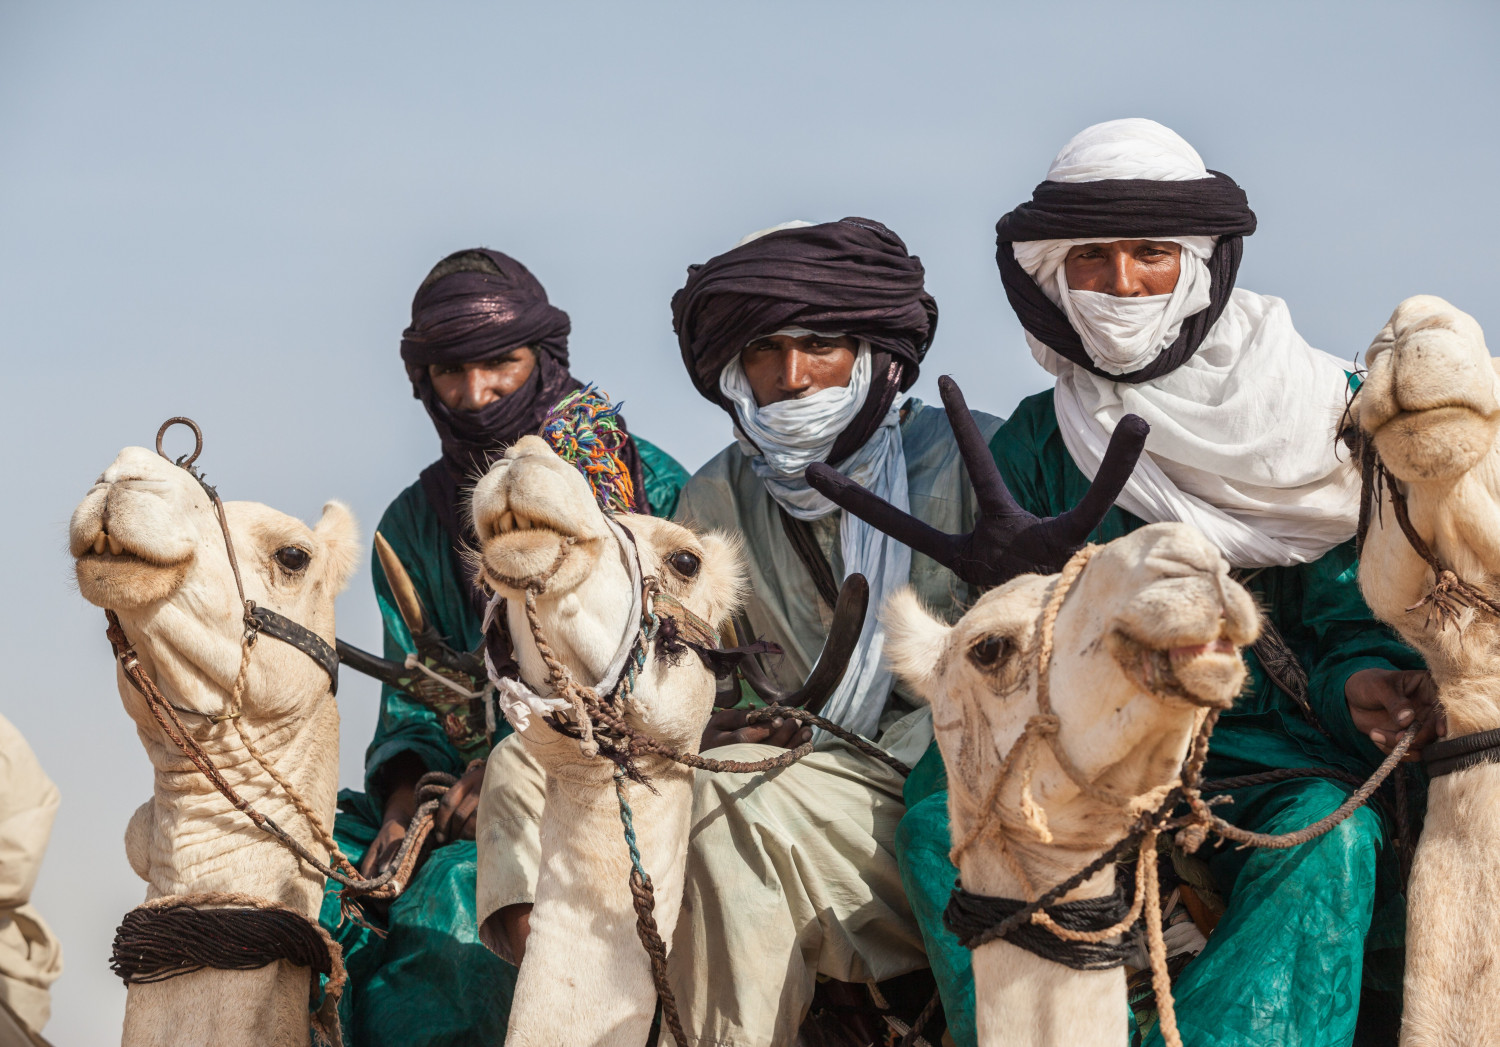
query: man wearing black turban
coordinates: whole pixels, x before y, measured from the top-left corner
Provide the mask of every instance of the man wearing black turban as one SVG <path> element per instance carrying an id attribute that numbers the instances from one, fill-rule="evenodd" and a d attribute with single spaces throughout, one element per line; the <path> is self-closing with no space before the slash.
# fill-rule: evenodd
<path id="1" fill-rule="evenodd" d="M 876 615 L 885 594 L 909 583 L 936 612 L 955 618 L 978 593 L 947 570 L 844 512 L 806 484 L 805 470 L 815 462 L 831 462 L 934 527 L 961 532 L 973 526 L 977 507 L 945 414 L 906 395 L 933 341 L 939 315 L 920 261 L 894 232 L 874 220 L 848 218 L 816 225 L 794 223 L 747 238 L 731 250 L 693 267 L 673 302 L 674 323 L 685 366 L 699 393 L 727 411 L 734 441 L 698 471 L 683 492 L 676 519 L 692 527 L 738 533 L 744 540 L 751 587 L 740 628 L 785 650 L 762 668 L 787 691 L 805 679 L 826 640 L 840 580 L 858 572 L 870 582 L 870 602 L 854 657 L 820 713 L 911 763 L 933 737 L 929 711 L 901 689 L 881 660 L 885 633 Z M 701 1042 L 759 1046 L 795 1042 L 819 977 L 847 983 L 881 982 L 928 966 L 893 855 L 895 830 L 904 810 L 901 777 L 843 743 L 824 737 L 811 757 L 770 775 L 699 775 L 682 914 L 671 960 L 685 1024 Z M 806 739 L 796 722 L 747 728 L 743 708 L 716 711 L 702 744 L 719 758 L 757 760 Z M 978 412 L 970 418 L 988 439 L 1001 420 Z"/>
<path id="2" fill-rule="evenodd" d="M 416 809 L 416 780 L 432 770 L 460 776 L 442 800 L 434 825 L 435 848 L 386 915 L 379 935 L 342 918 L 333 892 L 324 905 L 324 924 L 342 940 L 350 979 L 343 1008 L 345 1037 L 355 1046 L 503 1042 L 516 971 L 476 942 L 474 825 L 484 765 L 492 744 L 511 729 L 485 702 L 426 687 L 417 695 L 388 684 L 383 688 L 380 720 L 366 756 L 366 793 L 343 792 L 335 832 L 342 849 L 370 876 L 394 854 Z M 440 439 L 442 454 L 385 512 L 377 531 L 409 576 L 430 628 L 458 653 L 479 650 L 484 602 L 465 551 L 478 545 L 463 505 L 469 488 L 508 445 L 537 429 L 560 400 L 583 386 L 568 370 L 569 315 L 551 304 L 541 284 L 521 263 L 497 251 L 476 248 L 451 254 L 431 270 L 413 298 L 411 324 L 402 335 L 401 355 L 415 396 L 426 408 Z M 621 447 L 636 511 L 669 515 L 687 473 L 664 452 L 633 435 Z M 400 664 L 417 650 L 384 566 L 377 556 L 371 568 L 385 629 L 385 657 Z M 482 676 L 469 689 L 482 690 Z"/>
<path id="3" fill-rule="evenodd" d="M 1107 542 L 1150 522 L 1189 522 L 1215 543 L 1264 610 L 1261 638 L 1245 656 L 1251 680 L 1212 734 L 1204 778 L 1272 777 L 1219 791 L 1233 800 L 1215 811 L 1244 830 L 1277 835 L 1305 828 L 1337 810 L 1412 722 L 1427 720 L 1412 752 L 1435 737 L 1434 688 L 1419 659 L 1372 616 L 1358 590 L 1354 541 L 1360 480 L 1333 439 L 1351 384 L 1342 362 L 1309 346 L 1294 329 L 1285 301 L 1234 286 L 1243 240 L 1257 225 L 1243 191 L 1228 176 L 1208 170 L 1190 144 L 1155 121 L 1128 118 L 1088 127 L 1065 146 L 1030 199 L 1001 218 L 996 228 L 1000 274 L 1035 359 L 1058 379 L 1054 389 L 1024 400 L 990 445 L 1014 504 L 1035 514 L 1061 513 L 1108 467 L 1108 446 L 1133 414 L 1150 425 L 1143 456 L 1090 537 Z M 1206 904 L 1167 913 L 1177 1019 L 1184 1043 L 1238 1047 L 1274 1043 L 1329 1047 L 1393 1041 L 1399 1018 L 1403 911 L 1392 835 L 1398 824 L 1371 803 L 1316 839 L 1290 849 L 1203 848 L 1179 895 Z M 970 956 L 944 924 L 943 913 L 958 874 L 950 862 L 946 778 L 934 772 L 906 792 L 910 807 L 901 828 L 903 872 L 959 1047 L 997 1030 L 976 1030 Z M 1145 1028 L 1146 1047 L 1162 1043 L 1161 1028 Z M 936 748 L 922 764 L 942 768 Z"/>

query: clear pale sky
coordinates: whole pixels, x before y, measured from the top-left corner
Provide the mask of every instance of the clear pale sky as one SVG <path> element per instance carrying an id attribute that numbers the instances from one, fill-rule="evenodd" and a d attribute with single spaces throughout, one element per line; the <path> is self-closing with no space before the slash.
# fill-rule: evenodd
<path id="1" fill-rule="evenodd" d="M 943 320 L 916 393 L 932 400 L 938 374 L 957 375 L 972 405 L 1001 413 L 1049 383 L 1028 354 L 993 267 L 993 223 L 1040 181 L 1055 150 L 1088 123 L 1144 115 L 1171 125 L 1247 190 L 1261 228 L 1246 244 L 1240 286 L 1284 297 L 1311 344 L 1353 360 L 1405 295 L 1440 293 L 1497 331 L 1499 8 L 1487 3 L 697 3 L 108 5 L 0 2 L 0 336 L 6 373 L 0 435 L 9 490 L 0 519 L 9 580 L 0 610 L 1 710 L 25 732 L 64 798 L 34 899 L 67 950 L 48 1035 L 62 1046 L 115 1041 L 125 993 L 106 965 L 117 920 L 144 896 L 120 843 L 129 814 L 150 795 L 150 767 L 118 698 L 101 614 L 73 590 L 65 527 L 74 504 L 123 445 L 148 443 L 163 418 L 185 412 L 205 428 L 207 474 L 224 492 L 312 519 L 330 496 L 349 501 L 369 533 L 387 502 L 436 456 L 436 441 L 396 355 L 413 290 L 433 262 L 454 249 L 485 244 L 522 258 L 573 319 L 573 370 L 623 400 L 632 426 L 695 468 L 729 440 L 727 419 L 693 393 L 678 358 L 667 305 L 688 264 L 724 250 L 744 233 L 792 218 L 876 217 L 897 230 L 923 259 Z M 341 780 L 356 785 L 375 717 L 376 685 L 345 674 Z M 379 645 L 378 620 L 365 571 L 339 603 L 339 633 L 368 648 Z"/>

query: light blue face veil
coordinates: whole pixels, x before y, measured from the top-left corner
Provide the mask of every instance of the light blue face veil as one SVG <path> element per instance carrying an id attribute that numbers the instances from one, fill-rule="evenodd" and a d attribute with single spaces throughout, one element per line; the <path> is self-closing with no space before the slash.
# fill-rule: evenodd
<path id="1" fill-rule="evenodd" d="M 737 440 L 771 497 L 794 518 L 810 522 L 839 509 L 805 482 L 805 469 L 814 462 L 825 461 L 840 433 L 862 409 L 873 381 L 870 346 L 861 340 L 848 386 L 825 389 L 806 397 L 758 406 L 738 355 L 721 372 L 720 389 L 733 405 Z M 910 581 L 911 549 L 846 512 L 840 520 L 840 542 L 845 574 L 862 573 L 870 584 L 870 603 L 856 650 L 840 683 L 822 713 L 840 726 L 874 739 L 893 685 L 892 673 L 882 665 L 885 631 L 877 614 L 890 594 Z M 832 465 L 902 511 L 910 512 L 906 464 L 902 445 L 899 405 L 893 405 L 874 433 L 849 459 Z M 815 332 L 789 328 L 774 334 L 803 338 Z"/>

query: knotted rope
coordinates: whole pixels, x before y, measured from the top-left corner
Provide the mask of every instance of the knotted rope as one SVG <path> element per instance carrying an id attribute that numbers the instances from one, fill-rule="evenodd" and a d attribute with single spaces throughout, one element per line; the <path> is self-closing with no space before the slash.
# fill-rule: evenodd
<path id="1" fill-rule="evenodd" d="M 582 754 L 588 758 L 603 756 L 617 764 L 613 779 L 631 866 L 629 883 L 639 937 L 649 959 L 654 987 L 661 1005 L 663 1021 L 677 1045 L 687 1043 L 674 994 L 667 977 L 667 949 L 654 918 L 654 886 L 642 863 L 625 786 L 627 778 L 649 786 L 649 780 L 636 761 L 643 755 L 656 756 L 689 768 L 711 772 L 761 773 L 789 766 L 813 752 L 812 741 L 759 761 L 717 760 L 671 746 L 637 730 L 627 721 L 625 703 L 633 691 L 649 647 L 655 643 L 660 653 L 669 636 L 660 627 L 668 619 L 675 623 L 669 637 L 680 649 L 689 646 L 700 653 L 718 647 L 719 637 L 713 626 L 655 587 L 654 579 L 643 579 L 642 620 L 620 676 L 606 694 L 578 682 L 545 637 L 537 600 L 561 565 L 572 542 L 565 539 L 551 568 L 535 579 L 502 581 L 523 592 L 523 611 L 531 637 L 547 671 L 551 691 L 568 703 L 566 724 L 557 713 L 547 721 L 559 732 L 576 736 Z M 749 713 L 747 722 L 753 724 L 781 717 L 820 727 L 905 777 L 911 769 L 871 743 L 824 718 L 801 708 L 769 706 Z M 904 1037 L 907 1043 L 914 1042 L 920 1023 Z M 656 613 L 656 602 L 676 613 Z"/>
<path id="2" fill-rule="evenodd" d="M 1298 846 L 1330 831 L 1366 804 L 1401 761 L 1421 727 L 1420 721 L 1410 726 L 1378 768 L 1334 813 L 1301 830 L 1284 834 L 1262 834 L 1240 829 L 1214 814 L 1201 794 L 1206 787 L 1201 778 L 1219 709 L 1206 710 L 1192 740 L 1181 776 L 1166 786 L 1135 797 L 1122 796 L 1094 785 L 1073 762 L 1059 740 L 1061 724 L 1051 705 L 1049 683 L 1056 620 L 1066 597 L 1098 547 L 1086 546 L 1071 558 L 1054 584 L 1038 621 L 1038 641 L 1031 670 L 1036 675 L 1038 713 L 1031 717 L 1000 763 L 984 794 L 975 820 L 949 852 L 953 865 L 981 836 L 990 835 L 1026 897 L 1024 902 L 976 895 L 957 886 L 943 917 L 946 924 L 971 950 L 1001 937 L 1048 959 L 1083 954 L 1040 944 L 1027 924 L 1039 925 L 1063 942 L 1097 945 L 1126 932 L 1144 915 L 1153 986 L 1166 1047 L 1183 1047 L 1176 1024 L 1162 927 L 1156 840 L 1161 832 L 1176 829 L 1176 843 L 1189 853 L 1195 852 L 1210 832 L 1245 846 L 1282 849 Z M 1037 743 L 1046 743 L 1062 770 L 1080 791 L 1101 803 L 1140 811 L 1129 831 L 1108 850 L 1072 876 L 1038 896 L 1024 867 L 1006 844 L 1003 828 L 995 821 L 1000 793 L 1014 773 L 1020 775 L 1021 826 L 1044 844 L 1053 840 L 1045 814 L 1030 793 Z M 1136 891 L 1131 909 L 1107 928 L 1084 928 L 1059 900 L 1127 855 L 1136 850 Z M 1234 788 L 1283 778 L 1294 771 L 1275 771 L 1228 781 Z M 1190 812 L 1174 819 L 1170 811 L 1185 802 Z M 1294 769 L 1297 774 L 1316 774 L 1318 769 Z M 986 924 L 980 913 L 997 917 Z"/>

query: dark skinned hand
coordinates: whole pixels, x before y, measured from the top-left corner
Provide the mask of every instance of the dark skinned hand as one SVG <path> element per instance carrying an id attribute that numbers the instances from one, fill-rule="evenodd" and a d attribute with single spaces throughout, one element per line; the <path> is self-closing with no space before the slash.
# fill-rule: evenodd
<path id="1" fill-rule="evenodd" d="M 795 719 L 776 717 L 763 723 L 747 724 L 747 717 L 754 709 L 718 709 L 713 713 L 702 735 L 700 751 L 741 743 L 751 743 L 771 745 L 783 748 L 794 748 L 811 740 L 813 730 Z"/>
<path id="2" fill-rule="evenodd" d="M 415 783 L 424 771 L 420 766 L 403 766 L 397 768 L 388 787 L 389 791 L 381 827 L 368 849 L 360 867 L 362 875 L 372 877 L 397 854 L 417 807 Z M 477 807 L 485 769 L 482 763 L 467 771 L 444 795 L 435 814 L 431 839 L 434 844 L 442 844 L 454 839 L 471 839 L 475 838 Z"/>
<path id="3" fill-rule="evenodd" d="M 373 877 L 389 861 L 394 858 L 406 834 L 408 825 L 416 810 L 414 779 L 410 782 L 402 781 L 390 785 L 381 828 L 368 848 L 359 868 L 365 877 Z"/>
<path id="4" fill-rule="evenodd" d="M 433 833 L 436 843 L 441 844 L 460 839 L 474 839 L 476 834 L 477 811 L 485 769 L 485 765 L 481 762 L 464 773 L 442 798 L 434 816 Z"/>
<path id="5" fill-rule="evenodd" d="M 1447 724 L 1438 702 L 1437 689 L 1429 673 L 1423 670 L 1386 670 L 1371 668 L 1353 673 L 1345 683 L 1345 696 L 1354 725 L 1384 753 L 1390 754 L 1402 734 L 1418 717 L 1425 721 L 1402 762 L 1418 762 L 1423 747 L 1446 735 Z"/>
<path id="6" fill-rule="evenodd" d="M 1040 518 L 1024 510 L 1011 495 L 956 383 L 948 375 L 938 379 L 942 400 L 977 498 L 979 513 L 973 532 L 949 535 L 903 512 L 821 462 L 810 466 L 806 474 L 809 484 L 843 509 L 952 570 L 961 580 L 982 588 L 996 587 L 1024 573 L 1056 573 L 1088 539 L 1121 492 L 1144 448 L 1149 425 L 1137 415 L 1125 415 L 1117 425 L 1095 479 L 1076 507 L 1056 517 Z"/>

